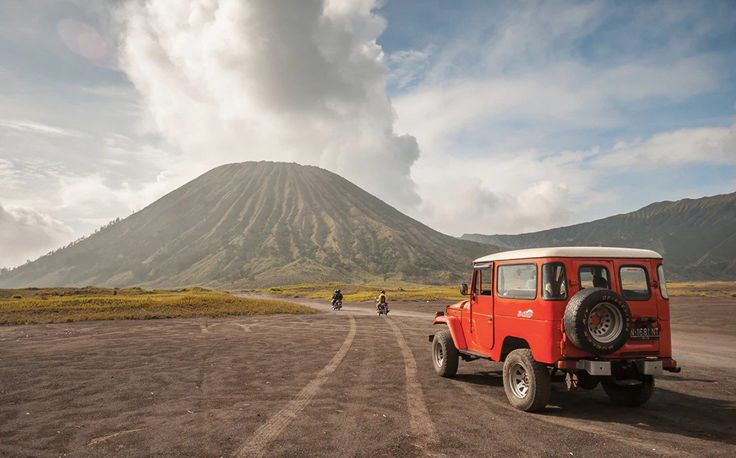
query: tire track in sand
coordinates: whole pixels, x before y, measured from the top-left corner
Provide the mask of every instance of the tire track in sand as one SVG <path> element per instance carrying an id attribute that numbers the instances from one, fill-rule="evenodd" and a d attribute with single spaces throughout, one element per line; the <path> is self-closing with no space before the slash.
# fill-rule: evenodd
<path id="1" fill-rule="evenodd" d="M 405 363 L 406 391 L 411 433 L 416 437 L 415 445 L 421 449 L 425 455 L 440 456 L 445 456 L 431 451 L 430 448 L 438 443 L 435 428 L 428 411 L 421 386 L 418 379 L 417 366 L 414 356 L 405 339 L 400 328 L 394 323 L 393 319 L 386 318 L 386 320 L 394 333 Z"/>
<path id="2" fill-rule="evenodd" d="M 273 440 L 279 436 L 293 419 L 306 407 L 322 385 L 341 363 L 353 343 L 357 328 L 355 319 L 352 315 L 348 315 L 350 322 L 350 328 L 347 336 L 338 351 L 324 368 L 283 408 L 271 417 L 255 431 L 248 441 L 239 448 L 235 455 L 239 457 L 257 457 L 264 456 L 266 449 Z"/>
<path id="3" fill-rule="evenodd" d="M 371 342 L 376 336 L 376 327 L 371 327 L 372 333 L 366 335 L 365 346 L 358 355 L 360 365 L 356 379 L 358 383 L 352 383 L 350 390 L 350 401 L 344 414 L 343 422 L 337 430 L 332 444 L 338 452 L 336 456 L 347 457 L 359 456 L 361 443 L 370 439 L 359 423 L 360 416 L 364 413 L 373 391 L 369 382 L 375 375 L 375 370 L 379 363 L 375 347 Z M 356 345 L 356 350 L 360 348 L 360 339 Z M 366 327 L 362 325 L 361 330 L 366 331 Z M 351 356 L 356 356 L 355 351 Z"/>

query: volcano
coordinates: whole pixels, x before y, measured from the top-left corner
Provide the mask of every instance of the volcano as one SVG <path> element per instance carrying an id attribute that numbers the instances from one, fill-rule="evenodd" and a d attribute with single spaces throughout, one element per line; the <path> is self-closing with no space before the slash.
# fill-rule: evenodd
<path id="1" fill-rule="evenodd" d="M 466 274 L 473 258 L 494 251 L 493 247 L 444 235 L 411 218 L 338 175 L 317 167 L 290 163 L 246 162 L 220 166 L 202 175 L 154 202 L 139 212 L 106 227 L 79 242 L 5 273 L 0 279 L 0 287 L 100 285 L 118 287 L 135 285 L 153 287 L 201 286 L 227 288 L 252 287 L 333 281 L 352 282 L 394 280 L 430 283 L 454 282 Z"/>

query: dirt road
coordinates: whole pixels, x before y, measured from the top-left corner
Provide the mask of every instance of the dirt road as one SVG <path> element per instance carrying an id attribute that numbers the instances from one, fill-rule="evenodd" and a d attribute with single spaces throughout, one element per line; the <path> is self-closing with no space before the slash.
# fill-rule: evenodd
<path id="1" fill-rule="evenodd" d="M 612 407 L 600 388 L 590 392 L 565 393 L 559 386 L 545 414 L 526 414 L 509 408 L 503 391 L 499 364 L 484 362 L 462 363 L 456 380 L 441 379 L 433 373 L 426 335 L 433 331 L 430 317 L 440 304 L 393 304 L 389 319 L 377 318 L 369 304 L 347 306 L 342 312 L 305 316 L 276 316 L 247 318 L 96 322 L 53 325 L 0 327 L 0 456 L 97 456 L 115 454 L 122 456 L 165 455 L 230 456 L 317 455 L 321 456 L 522 455 L 592 456 L 611 455 L 736 455 L 736 330 L 730 318 L 736 311 L 736 299 L 673 301 L 675 357 L 684 365 L 683 373 L 661 377 L 654 398 L 641 410 Z"/>

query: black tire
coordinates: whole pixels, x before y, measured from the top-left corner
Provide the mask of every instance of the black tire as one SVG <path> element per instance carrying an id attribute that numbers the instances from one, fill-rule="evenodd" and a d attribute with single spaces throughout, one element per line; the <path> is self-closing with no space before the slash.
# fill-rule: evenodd
<path id="1" fill-rule="evenodd" d="M 432 354 L 433 365 L 436 372 L 439 376 L 450 378 L 455 376 L 457 372 L 459 360 L 459 354 L 449 330 L 444 330 L 436 333 L 433 339 Z"/>
<path id="2" fill-rule="evenodd" d="M 518 349 L 513 351 L 507 356 L 503 368 L 503 377 L 504 389 L 510 404 L 519 410 L 531 412 L 543 410 L 549 402 L 551 394 L 551 378 L 549 368 L 545 365 L 535 361 L 529 349 Z"/>
<path id="3" fill-rule="evenodd" d="M 578 371 L 576 374 L 578 381 L 578 387 L 587 390 L 593 390 L 598 386 L 601 378 L 597 376 L 593 376 L 588 373 L 584 371 Z"/>
<path id="4" fill-rule="evenodd" d="M 624 299 L 616 292 L 602 288 L 590 288 L 581 290 L 572 297 L 566 307 L 563 319 L 564 329 L 569 340 L 577 347 L 589 353 L 596 355 L 610 354 L 620 349 L 629 340 L 631 325 L 631 309 Z M 594 309 L 603 311 L 609 317 L 610 321 L 605 321 L 597 325 L 597 329 L 607 333 L 597 336 L 591 331 L 589 324 L 591 317 L 591 313 Z"/>
<path id="5" fill-rule="evenodd" d="M 654 377 L 644 375 L 639 382 L 635 381 L 625 381 L 633 383 L 623 383 L 612 377 L 607 377 L 602 380 L 602 385 L 604 390 L 614 404 L 629 407 L 637 407 L 643 405 L 651 398 L 655 385 Z"/>

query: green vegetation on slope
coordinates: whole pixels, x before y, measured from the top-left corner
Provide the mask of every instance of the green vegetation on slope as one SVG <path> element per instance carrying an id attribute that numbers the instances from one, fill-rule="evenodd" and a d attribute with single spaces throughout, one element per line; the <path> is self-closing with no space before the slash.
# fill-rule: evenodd
<path id="1" fill-rule="evenodd" d="M 79 294 L 70 294 L 58 295 L 58 289 L 12 290 L 0 290 L 0 324 L 24 324 L 103 320 L 177 318 L 206 317 L 221 317 L 237 315 L 298 314 L 317 313 L 314 309 L 302 305 L 276 300 L 261 300 L 240 298 L 222 292 L 199 289 L 180 291 L 148 291 L 134 290 L 129 294 L 96 294 L 98 290 L 86 295 L 83 289 Z"/>
<path id="2" fill-rule="evenodd" d="M 25 287 L 37 285 L 81 285 L 165 287 L 188 285 L 231 289 L 350 279 L 354 282 L 391 280 L 441 284 L 454 283 L 467 273 L 471 260 L 495 250 L 491 247 L 444 235 L 407 216 L 338 175 L 316 167 L 282 163 L 248 162 L 221 166 L 206 173 L 127 218 L 106 227 L 84 240 L 1 275 L 0 287 Z"/>
<path id="3" fill-rule="evenodd" d="M 665 268 L 668 278 L 674 280 L 736 280 L 736 193 L 702 198 L 655 203 L 634 212 L 614 216 L 590 222 L 532 233 L 513 235 L 491 235 L 465 234 L 463 239 L 484 243 L 506 250 L 551 246 L 609 246 L 653 249 L 663 255 Z"/>

